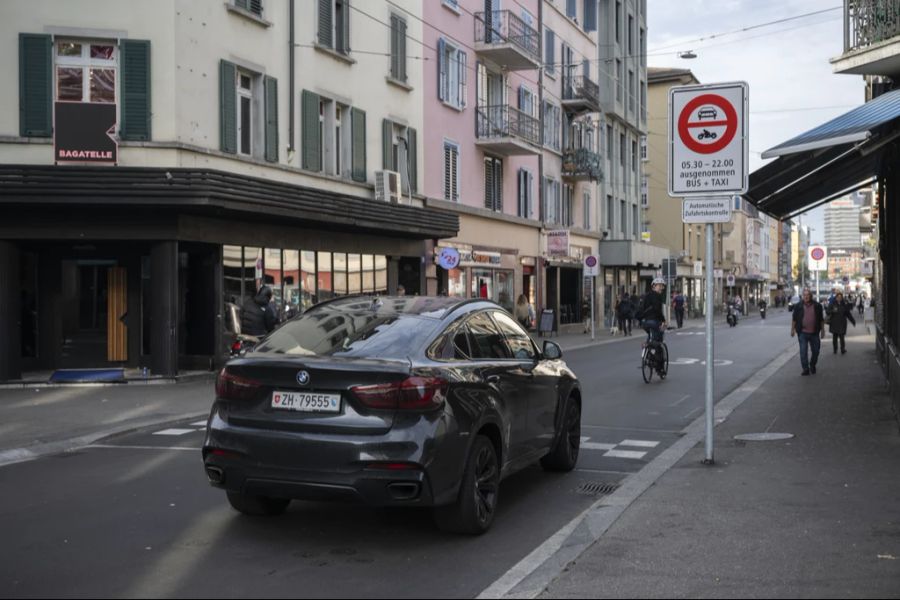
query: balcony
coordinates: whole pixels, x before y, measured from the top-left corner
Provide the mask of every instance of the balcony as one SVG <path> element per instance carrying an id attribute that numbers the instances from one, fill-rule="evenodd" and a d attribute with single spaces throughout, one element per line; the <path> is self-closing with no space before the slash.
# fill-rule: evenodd
<path id="1" fill-rule="evenodd" d="M 900 4 L 893 0 L 844 0 L 844 53 L 830 61 L 835 73 L 886 76 L 894 78 L 900 75 Z"/>
<path id="2" fill-rule="evenodd" d="M 508 105 L 480 106 L 476 111 L 476 145 L 483 149 L 503 156 L 522 155 L 537 155 L 540 151 L 540 124 L 539 120 Z"/>
<path id="3" fill-rule="evenodd" d="M 562 178 L 571 182 L 580 181 L 591 181 L 598 182 L 602 180 L 601 156 L 597 153 L 585 148 L 569 149 L 564 154 L 562 166 Z"/>
<path id="4" fill-rule="evenodd" d="M 482 57 L 508 70 L 531 70 L 539 68 L 541 62 L 540 51 L 540 35 L 538 31 L 525 23 L 520 17 L 508 10 L 475 13 L 475 51 Z"/>
<path id="5" fill-rule="evenodd" d="M 567 77 L 564 79 L 562 104 L 567 111 L 575 113 L 600 112 L 600 86 L 585 75 Z"/>

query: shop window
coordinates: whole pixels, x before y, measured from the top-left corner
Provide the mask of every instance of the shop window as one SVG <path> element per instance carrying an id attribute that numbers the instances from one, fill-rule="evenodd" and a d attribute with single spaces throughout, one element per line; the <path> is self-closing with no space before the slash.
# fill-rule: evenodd
<path id="1" fill-rule="evenodd" d="M 243 248 L 240 246 L 226 246 L 223 247 L 223 272 L 224 276 L 223 291 L 226 302 L 230 302 L 239 306 L 242 305 L 244 299 L 243 280 Z"/>
<path id="2" fill-rule="evenodd" d="M 347 293 L 347 256 L 343 253 L 333 253 L 333 269 L 334 287 L 333 291 L 337 296 L 346 295 Z"/>
<path id="3" fill-rule="evenodd" d="M 376 292 L 380 295 L 386 295 L 388 292 L 387 277 L 387 257 L 382 255 L 375 255 L 375 284 Z"/>
<path id="4" fill-rule="evenodd" d="M 245 297 L 255 297 L 263 282 L 263 256 L 262 249 L 253 247 L 244 247 L 244 272 L 243 276 Z"/>
<path id="5" fill-rule="evenodd" d="M 316 276 L 316 253 L 311 251 L 303 251 L 300 253 L 301 267 L 301 307 L 304 312 L 314 304 L 317 295 Z"/>
<path id="6" fill-rule="evenodd" d="M 472 298 L 491 299 L 494 297 L 493 280 L 493 272 L 488 269 L 472 269 Z"/>
<path id="7" fill-rule="evenodd" d="M 284 250 L 282 267 L 283 273 L 283 319 L 289 319 L 301 312 L 300 293 L 300 259 L 299 252 L 295 250 Z"/>
<path id="8" fill-rule="evenodd" d="M 361 256 L 358 254 L 347 254 L 347 262 L 348 294 L 358 294 L 362 291 L 361 262 Z"/>
<path id="9" fill-rule="evenodd" d="M 375 291 L 374 255 L 362 255 L 363 292 L 368 293 L 374 293 Z"/>
<path id="10" fill-rule="evenodd" d="M 498 270 L 495 273 L 495 284 L 496 296 L 491 298 L 510 312 L 514 310 L 514 271 Z"/>
<path id="11" fill-rule="evenodd" d="M 458 297 L 462 298 L 466 297 L 466 292 L 467 286 L 466 284 L 467 274 L 465 269 L 458 268 L 448 271 L 448 295 L 452 297 Z"/>
<path id="12" fill-rule="evenodd" d="M 328 300 L 334 297 L 332 262 L 332 256 L 330 252 L 317 252 L 317 291 L 318 289 L 317 299 L 319 302 Z"/>

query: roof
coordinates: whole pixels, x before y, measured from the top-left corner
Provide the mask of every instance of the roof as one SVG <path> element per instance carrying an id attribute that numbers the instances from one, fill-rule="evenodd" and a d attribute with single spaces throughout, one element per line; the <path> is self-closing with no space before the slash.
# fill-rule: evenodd
<path id="1" fill-rule="evenodd" d="M 762 154 L 762 158 L 771 158 L 799 152 L 866 140 L 871 136 L 872 130 L 900 116 L 900 90 L 894 90 L 864 104 L 817 127 L 768 150 Z"/>
<path id="2" fill-rule="evenodd" d="M 653 67 L 648 67 L 648 83 L 657 83 L 671 81 L 677 81 L 686 77 L 696 83 L 700 83 L 690 69 L 667 68 Z"/>

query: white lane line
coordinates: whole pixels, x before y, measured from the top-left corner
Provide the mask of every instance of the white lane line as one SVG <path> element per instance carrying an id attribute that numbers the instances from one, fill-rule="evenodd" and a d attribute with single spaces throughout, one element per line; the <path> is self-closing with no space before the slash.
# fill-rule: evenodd
<path id="1" fill-rule="evenodd" d="M 611 450 L 615 448 L 616 444 L 612 444 L 591 442 L 582 442 L 580 446 L 582 449 L 595 450 L 601 450 L 606 451 Z"/>
<path id="2" fill-rule="evenodd" d="M 194 429 L 171 428 L 152 433 L 153 435 L 172 436 L 178 436 L 187 434 L 197 431 Z"/>
<path id="3" fill-rule="evenodd" d="M 685 419 L 688 419 L 699 412 L 705 410 L 705 406 L 701 406 L 696 408 L 684 416 Z"/>
<path id="4" fill-rule="evenodd" d="M 621 450 L 609 450 L 602 456 L 607 457 L 617 458 L 636 459 L 642 459 L 648 452 L 633 451 Z"/>
<path id="5" fill-rule="evenodd" d="M 682 397 L 682 398 L 675 402 L 669 405 L 670 407 L 674 407 L 679 405 L 692 396 L 686 395 Z"/>
<path id="6" fill-rule="evenodd" d="M 597 473 L 605 473 L 627 475 L 631 475 L 635 473 L 632 471 L 627 472 L 610 470 L 599 469 L 583 468 L 577 468 L 573 470 L 576 472 Z"/>
<path id="7" fill-rule="evenodd" d="M 633 440 L 628 439 L 623 441 L 618 444 L 620 446 L 626 446 L 648 448 L 653 448 L 659 445 L 659 441 L 655 441 Z"/>
<path id="8" fill-rule="evenodd" d="M 199 452 L 201 449 L 197 447 L 175 447 L 153 446 L 138 446 L 120 445 L 98 444 L 93 444 L 82 447 L 85 448 L 114 449 L 128 449 L 151 450 L 183 451 Z"/>
<path id="9" fill-rule="evenodd" d="M 205 428 L 207 424 L 207 420 L 201 420 L 203 421 L 199 421 L 189 424 L 193 427 L 201 427 Z"/>

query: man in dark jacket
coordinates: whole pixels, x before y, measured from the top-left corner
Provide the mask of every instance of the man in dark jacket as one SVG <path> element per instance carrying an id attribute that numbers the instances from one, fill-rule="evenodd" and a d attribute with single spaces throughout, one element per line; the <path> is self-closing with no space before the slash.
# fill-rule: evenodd
<path id="1" fill-rule="evenodd" d="M 802 300 L 794 307 L 791 328 L 791 337 L 797 334 L 800 346 L 800 355 L 803 377 L 816 373 L 816 366 L 820 352 L 821 340 L 824 336 L 824 314 L 822 305 L 813 298 L 810 290 L 806 287 L 803 291 Z M 808 355 L 810 345 L 812 348 L 812 354 L 811 361 Z"/>
<path id="2" fill-rule="evenodd" d="M 663 342 L 663 332 L 666 326 L 666 321 L 664 312 L 664 308 L 666 301 L 664 294 L 666 282 L 664 278 L 657 278 L 652 281 L 651 290 L 643 298 L 641 311 L 638 315 L 642 322 L 642 326 L 648 333 L 653 341 Z"/>
<path id="3" fill-rule="evenodd" d="M 262 286 L 254 298 L 247 298 L 242 306 L 241 331 L 245 335 L 263 336 L 272 331 L 277 323 L 277 317 L 274 307 L 271 302 L 273 295 L 272 289 L 268 286 Z"/>
<path id="4" fill-rule="evenodd" d="M 829 309 L 829 326 L 830 330 L 833 335 L 833 343 L 834 353 L 837 354 L 839 342 L 842 354 L 846 354 L 845 341 L 845 337 L 847 329 L 847 321 L 849 320 L 855 327 L 856 323 L 852 314 L 853 304 L 844 300 L 842 292 L 838 291 L 834 300 Z"/>

